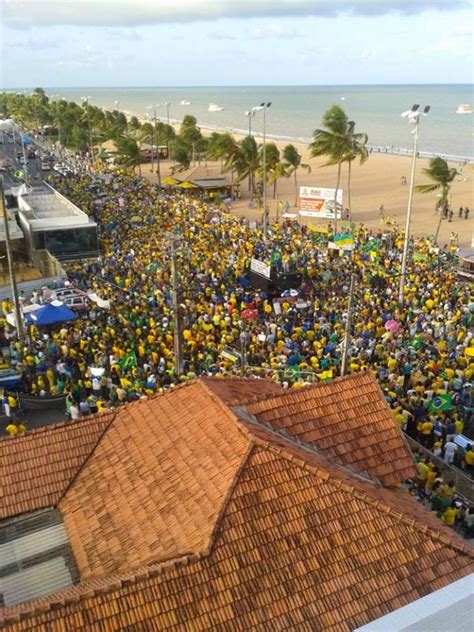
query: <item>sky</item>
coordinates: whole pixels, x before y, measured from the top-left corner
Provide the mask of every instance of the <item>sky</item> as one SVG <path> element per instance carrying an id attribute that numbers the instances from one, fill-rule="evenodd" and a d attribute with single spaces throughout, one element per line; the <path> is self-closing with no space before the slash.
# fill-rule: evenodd
<path id="1" fill-rule="evenodd" d="M 473 0 L 81 0 L 0 0 L 0 88 L 58 87 L 292 85 L 473 83 Z"/>

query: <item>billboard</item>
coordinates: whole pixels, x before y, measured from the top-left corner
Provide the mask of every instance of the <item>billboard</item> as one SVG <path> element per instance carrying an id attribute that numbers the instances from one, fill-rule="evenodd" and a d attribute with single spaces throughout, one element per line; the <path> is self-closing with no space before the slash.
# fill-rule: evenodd
<path id="1" fill-rule="evenodd" d="M 335 211 L 334 207 L 335 189 L 301 186 L 300 191 L 299 215 L 303 217 L 311 217 L 319 219 L 335 219 Z M 343 194 L 342 189 L 338 189 L 337 194 L 337 218 L 340 219 L 343 208 Z"/>

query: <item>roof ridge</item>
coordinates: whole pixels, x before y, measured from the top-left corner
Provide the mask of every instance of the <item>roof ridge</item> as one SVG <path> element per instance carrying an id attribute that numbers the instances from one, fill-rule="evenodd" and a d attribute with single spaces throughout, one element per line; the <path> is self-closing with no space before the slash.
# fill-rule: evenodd
<path id="1" fill-rule="evenodd" d="M 370 497 L 367 493 L 355 488 L 340 480 L 336 483 L 331 475 L 321 476 L 319 468 L 295 456 L 291 451 L 259 438 L 255 436 L 255 443 L 276 453 L 291 462 L 320 478 L 339 489 L 356 496 L 362 501 L 380 510 L 393 516 L 394 519 L 405 524 L 410 527 L 429 535 L 435 539 L 455 549 L 460 552 L 467 554 L 474 559 L 474 550 L 468 544 L 460 544 L 455 537 L 451 538 L 440 531 L 436 531 L 430 526 L 421 524 L 413 518 L 408 517 L 406 514 L 399 512 L 390 507 L 385 503 L 375 498 Z M 372 480 L 368 482 L 375 484 Z M 381 485 L 379 488 L 384 489 Z"/>
<path id="2" fill-rule="evenodd" d="M 246 452 L 242 458 L 241 462 L 235 473 L 233 480 L 228 488 L 214 526 L 209 539 L 209 546 L 207 550 L 207 555 L 211 554 L 218 539 L 218 535 L 228 507 L 232 499 L 236 487 L 240 480 L 241 474 L 255 448 L 255 442 L 251 440 Z"/>
<path id="3" fill-rule="evenodd" d="M 330 465 L 339 469 L 347 471 L 350 475 L 362 480 L 363 482 L 372 484 L 380 488 L 384 487 L 378 478 L 372 477 L 367 474 L 365 475 L 355 470 L 351 466 L 335 461 L 333 462 L 325 453 L 320 451 L 315 445 L 301 441 L 296 437 L 292 437 L 285 432 L 282 428 L 279 429 L 273 428 L 269 422 L 261 422 L 252 414 L 245 410 L 247 421 L 254 424 L 258 427 L 263 427 L 268 433 L 284 440 L 298 448 L 314 454 L 320 457 Z M 253 434 L 251 429 L 247 429 L 254 439 L 264 441 Z M 236 406 L 232 408 L 240 408 L 240 406 Z M 241 423 L 243 420 L 239 418 Z"/>
<path id="4" fill-rule="evenodd" d="M 114 413 L 111 419 L 100 434 L 93 447 L 86 458 L 78 469 L 73 477 L 69 483 L 65 488 L 59 497 L 56 503 L 55 508 L 59 508 L 59 504 L 71 488 L 75 482 L 86 466 L 89 462 L 106 433 L 116 419 L 118 415 L 122 408 L 118 409 L 115 409 Z"/>

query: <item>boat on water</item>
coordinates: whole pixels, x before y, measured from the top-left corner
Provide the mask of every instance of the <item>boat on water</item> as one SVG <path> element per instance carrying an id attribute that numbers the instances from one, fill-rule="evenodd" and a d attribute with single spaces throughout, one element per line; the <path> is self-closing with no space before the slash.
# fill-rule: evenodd
<path id="1" fill-rule="evenodd" d="M 472 114 L 472 109 L 471 105 L 467 104 L 460 104 L 457 109 L 456 112 L 456 114 Z"/>
<path id="2" fill-rule="evenodd" d="M 180 103 L 181 106 L 188 106 L 192 104 L 191 102 L 186 100 L 182 100 Z"/>
<path id="3" fill-rule="evenodd" d="M 211 103 L 209 105 L 208 111 L 211 112 L 215 112 L 222 111 L 225 109 L 217 104 Z"/>

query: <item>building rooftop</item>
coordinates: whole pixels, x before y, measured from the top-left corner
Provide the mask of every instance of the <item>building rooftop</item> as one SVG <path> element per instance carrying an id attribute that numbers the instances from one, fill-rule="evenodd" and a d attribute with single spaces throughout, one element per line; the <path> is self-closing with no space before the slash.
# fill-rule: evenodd
<path id="1" fill-rule="evenodd" d="M 263 380 L 206 379 L 192 382 L 150 399 L 127 405 L 112 413 L 34 432 L 23 438 L 0 440 L 0 449 L 8 448 L 8 463 L 0 457 L 2 484 L 7 494 L 7 515 L 53 505 L 60 512 L 81 579 L 77 584 L 42 598 L 0 609 L 0 625 L 6 630 L 86 630 L 91 623 L 112 630 L 135 629 L 246 629 L 250 628 L 352 630 L 470 574 L 473 569 L 474 555 L 459 536 L 435 518 L 389 478 L 386 483 L 373 466 L 347 467 L 342 458 L 313 439 L 309 442 L 268 422 L 271 409 L 280 420 L 285 396 L 289 411 L 299 415 L 301 402 L 308 406 L 315 427 L 324 416 L 324 402 L 333 407 L 354 389 L 367 400 L 351 397 L 353 408 L 383 400 L 381 392 L 371 387 L 376 382 L 370 373 L 335 380 L 324 389 L 313 386 L 298 392 L 298 398 Z M 343 411 L 354 422 L 340 423 L 339 433 L 348 433 L 347 445 L 354 445 L 354 453 L 364 449 L 364 440 L 355 441 L 352 424 L 362 436 L 371 439 L 373 432 L 364 433 L 359 416 Z M 381 402 L 376 419 L 366 418 L 365 424 L 389 434 L 389 418 L 382 418 Z M 401 438 L 397 454 L 409 470 L 409 450 Z M 344 445 L 340 435 L 332 433 L 336 446 Z M 17 501 L 12 496 L 17 484 L 20 492 Z M 383 456 L 385 441 L 379 441 L 379 452 Z M 393 465 L 395 479 L 402 472 Z M 258 420 L 263 409 L 268 420 Z M 58 461 L 63 446 L 63 465 Z M 392 447 L 385 458 L 393 459 Z"/>
<path id="2" fill-rule="evenodd" d="M 21 194 L 18 197 L 18 206 L 20 213 L 20 218 L 25 219 L 33 231 L 63 228 L 77 228 L 91 226 L 95 226 L 95 223 L 90 219 L 88 215 L 81 210 L 65 197 L 45 182 L 42 186 L 33 189 L 31 193 Z"/>

